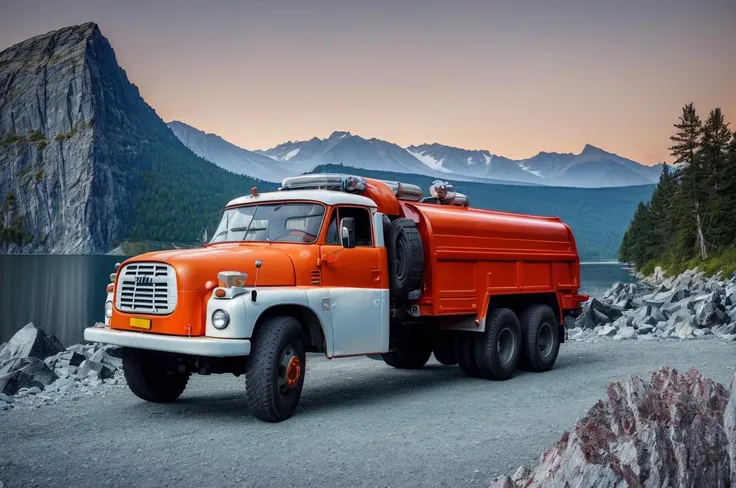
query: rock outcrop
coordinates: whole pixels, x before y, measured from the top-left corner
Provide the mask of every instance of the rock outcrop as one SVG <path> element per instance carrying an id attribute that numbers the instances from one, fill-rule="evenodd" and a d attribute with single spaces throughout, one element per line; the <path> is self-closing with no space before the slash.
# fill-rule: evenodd
<path id="1" fill-rule="evenodd" d="M 50 32 L 27 40 L 0 52 L 0 196 L 3 200 L 0 212 L 0 225 L 11 231 L 0 245 L 0 252 L 94 253 L 108 251 L 111 242 L 118 241 L 130 222 L 133 210 L 133 195 L 125 175 L 138 167 L 135 151 L 123 143 L 125 129 L 134 124 L 126 123 L 132 108 L 127 105 L 137 94 L 116 62 L 114 52 L 95 24 L 91 23 Z"/>
<path id="2" fill-rule="evenodd" d="M 198 240 L 203 228 L 215 226 L 225 204 L 258 183 L 264 191 L 273 187 L 224 170 L 196 156 L 184 146 L 144 100 L 118 63 L 112 47 L 94 23 L 61 29 L 29 39 L 0 52 L 0 252 L 64 253 L 75 254 L 105 253 L 119 245 L 124 238 L 192 243 Z"/>
<path id="3" fill-rule="evenodd" d="M 543 454 L 539 465 L 532 469 L 520 468 L 514 476 L 494 480 L 491 488 L 611 487 L 652 487 L 693 488 L 734 486 L 734 425 L 736 421 L 736 391 L 728 392 L 723 386 L 708 379 L 692 369 L 683 375 L 670 368 L 664 367 L 653 375 L 649 384 L 638 377 L 631 377 L 624 383 L 611 383 L 607 389 L 607 401 L 600 401 L 581 418 L 570 432 L 564 434 L 554 447 Z"/>
<path id="4" fill-rule="evenodd" d="M 646 340 L 672 338 L 685 339 L 714 335 L 730 341 L 736 341 L 736 275 L 724 280 L 720 275 L 708 278 L 696 269 L 686 271 L 678 276 L 667 278 L 658 267 L 656 273 L 638 283 L 616 283 L 600 297 L 589 300 L 584 306 L 581 315 L 572 323 L 567 323 L 570 340 L 592 340 L 609 337 L 618 340 L 633 339 Z"/>

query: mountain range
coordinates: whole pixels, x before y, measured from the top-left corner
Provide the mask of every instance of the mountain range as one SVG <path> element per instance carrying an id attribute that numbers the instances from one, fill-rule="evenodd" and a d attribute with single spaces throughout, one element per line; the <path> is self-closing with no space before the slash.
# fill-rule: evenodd
<path id="1" fill-rule="evenodd" d="M 549 181 L 578 174 L 585 178 L 593 162 L 603 160 L 622 175 L 621 167 L 647 181 L 637 164 L 591 147 L 576 156 L 561 155 L 517 162 L 482 151 L 470 151 L 434 144 L 405 148 L 379 139 L 367 139 L 345 132 L 335 132 L 328 138 L 286 143 L 266 151 L 249 151 L 181 123 L 164 123 L 119 66 L 113 48 L 94 23 L 64 28 L 28 39 L 0 52 L 0 253 L 96 254 L 108 252 L 125 240 L 139 241 L 198 242 L 204 229 L 213 230 L 227 201 L 248 193 L 254 185 L 262 192 L 278 189 L 276 182 L 291 174 L 326 171 L 344 171 L 417 183 L 424 188 L 438 175 L 456 184 L 477 207 L 559 216 L 573 227 L 582 257 L 589 259 L 613 258 L 624 231 L 639 201 L 649 199 L 653 185 L 590 189 L 547 187 Z M 522 191 L 504 180 L 527 186 Z"/>
<path id="2" fill-rule="evenodd" d="M 181 141 L 196 154 L 228 170 L 276 182 L 285 177 L 303 173 L 319 165 L 334 164 L 360 169 L 453 178 L 462 181 L 478 181 L 493 183 L 583 187 L 588 188 L 645 185 L 657 183 L 663 165 L 647 166 L 587 144 L 579 154 L 542 152 L 529 159 L 514 160 L 483 150 L 470 150 L 433 143 L 403 148 L 396 144 L 375 138 L 368 139 L 343 131 L 334 132 L 326 139 L 315 138 L 305 141 L 287 142 L 270 149 L 253 151 L 241 148 L 214 134 L 209 134 L 179 121 L 172 121 L 168 125 Z"/>

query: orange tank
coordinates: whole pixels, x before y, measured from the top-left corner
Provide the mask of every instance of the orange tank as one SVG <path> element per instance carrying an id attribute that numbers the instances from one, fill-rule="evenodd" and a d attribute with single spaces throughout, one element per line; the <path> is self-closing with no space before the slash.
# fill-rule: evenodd
<path id="1" fill-rule="evenodd" d="M 558 299 L 560 319 L 566 310 L 578 309 L 577 296 L 579 285 L 579 261 L 574 238 L 570 228 L 555 217 L 542 217 L 445 205 L 436 205 L 408 202 L 401 202 L 402 215 L 415 221 L 424 241 L 425 273 L 421 296 L 418 302 L 422 314 L 430 315 L 478 314 L 480 320 L 484 319 L 491 296 L 554 293 Z"/>

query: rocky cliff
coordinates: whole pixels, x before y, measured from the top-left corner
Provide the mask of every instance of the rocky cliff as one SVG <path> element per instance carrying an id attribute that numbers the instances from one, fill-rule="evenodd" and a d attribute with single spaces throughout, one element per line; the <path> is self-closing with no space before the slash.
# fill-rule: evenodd
<path id="1" fill-rule="evenodd" d="M 247 192 L 254 180 L 236 176 L 197 157 L 183 146 L 146 102 L 118 64 L 112 47 L 94 23 L 65 28 L 26 40 L 0 53 L 0 252 L 75 253 L 104 253 L 126 238 L 187 241 L 195 241 L 203 227 L 214 226 L 224 202 Z"/>
<path id="2" fill-rule="evenodd" d="M 140 125 L 129 119 L 131 109 L 157 117 L 146 105 L 131 107 L 139 97 L 137 89 L 129 83 L 123 70 L 117 66 L 112 48 L 94 23 L 57 30 L 29 39 L 0 53 L 0 195 L 5 199 L 2 211 L 3 240 L 0 249 L 7 251 L 70 253 L 89 253 L 104 252 L 127 231 L 126 224 L 132 220 L 134 194 L 124 183 L 132 178 L 129 169 L 137 166 L 135 148 L 128 147 L 120 140 L 136 134 L 125 134 L 125 130 Z"/>

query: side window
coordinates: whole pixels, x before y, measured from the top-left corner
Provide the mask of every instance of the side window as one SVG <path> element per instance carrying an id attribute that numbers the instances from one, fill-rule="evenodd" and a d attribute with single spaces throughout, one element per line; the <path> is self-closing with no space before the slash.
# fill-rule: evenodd
<path id="1" fill-rule="evenodd" d="M 336 210 L 333 210 L 328 226 L 325 244 L 340 244 L 338 228 L 338 220 L 346 217 L 350 217 L 354 218 L 355 224 L 355 232 L 356 246 L 368 247 L 373 246 L 370 214 L 368 210 L 364 208 L 352 207 L 340 207 Z"/>
<path id="2" fill-rule="evenodd" d="M 326 237 L 325 242 L 327 244 L 333 244 L 335 245 L 340 244 L 338 237 L 337 228 L 337 216 L 338 212 L 337 208 L 332 210 L 330 220 L 328 225 Z"/>

